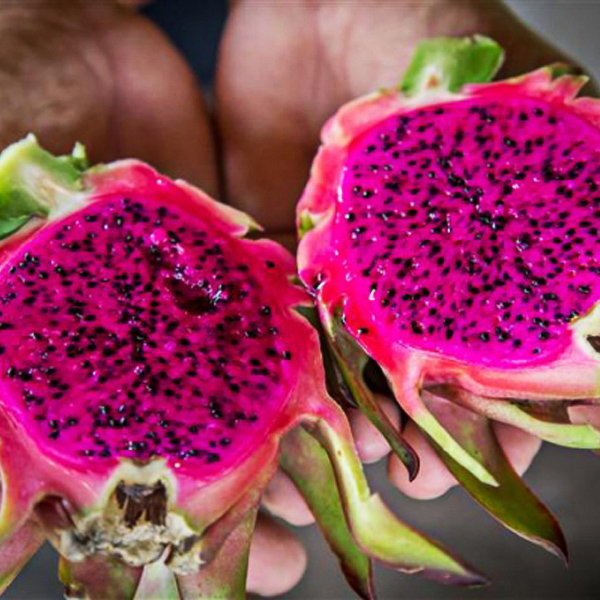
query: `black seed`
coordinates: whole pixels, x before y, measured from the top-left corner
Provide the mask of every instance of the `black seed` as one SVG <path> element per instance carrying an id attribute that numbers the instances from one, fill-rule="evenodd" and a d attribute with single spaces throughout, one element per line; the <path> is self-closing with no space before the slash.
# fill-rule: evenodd
<path id="1" fill-rule="evenodd" d="M 558 300 L 558 298 L 557 294 L 552 292 L 550 292 L 542 294 L 542 298 L 545 300 Z"/>
<path id="2" fill-rule="evenodd" d="M 167 231 L 167 238 L 168 236 L 170 242 L 174 244 L 178 244 L 181 243 L 181 240 L 177 234 L 173 231 Z"/>
<path id="3" fill-rule="evenodd" d="M 423 333 L 423 329 L 422 326 L 415 321 L 413 319 L 410 324 L 412 332 L 419 335 Z"/>

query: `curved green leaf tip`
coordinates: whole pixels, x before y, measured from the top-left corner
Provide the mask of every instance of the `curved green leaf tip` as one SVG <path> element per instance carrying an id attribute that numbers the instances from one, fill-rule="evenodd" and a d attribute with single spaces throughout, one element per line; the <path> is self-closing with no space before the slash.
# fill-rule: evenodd
<path id="1" fill-rule="evenodd" d="M 89 165 L 86 152 L 85 147 L 81 142 L 76 142 L 71 155 L 64 156 L 59 158 L 58 160 L 62 160 L 67 162 L 80 174 L 81 174 L 88 169 Z"/>
<path id="2" fill-rule="evenodd" d="M 524 538 L 543 547 L 566 562 L 568 554 L 567 544 L 556 518 L 525 484 L 510 464 L 497 440 L 490 421 L 486 417 L 458 404 L 451 396 L 445 396 L 446 388 L 438 387 L 421 392 L 423 399 L 427 407 L 452 434 L 457 441 L 473 455 L 477 455 L 480 461 L 498 482 L 499 486 L 491 486 L 484 483 L 463 467 L 443 448 L 432 439 L 430 441 L 438 456 L 467 492 L 488 512 L 509 529 Z"/>
<path id="3" fill-rule="evenodd" d="M 437 38 L 425 40 L 418 44 L 411 61 L 404 75 L 400 88 L 403 93 L 410 96 L 429 89 L 443 89 L 456 93 L 467 83 L 481 83 L 490 81 L 494 76 L 502 64 L 504 56 L 502 48 L 492 39 L 478 35 L 465 38 Z"/>
<path id="4" fill-rule="evenodd" d="M 587 80 L 588 78 L 580 67 L 578 66 L 565 63 L 554 63 L 548 66 L 552 79 L 556 79 L 563 76 L 567 75 L 581 77 L 579 76 L 583 76 Z"/>
<path id="5" fill-rule="evenodd" d="M 348 333 L 344 326 L 340 315 L 333 315 L 331 329 L 326 340 L 333 361 L 348 391 L 355 403 L 386 440 L 393 451 L 407 469 L 410 481 L 414 480 L 419 470 L 419 457 L 414 450 L 388 418 L 378 401 L 364 380 L 364 369 L 369 358 Z"/>
<path id="6" fill-rule="evenodd" d="M 333 468 L 325 451 L 311 435 L 302 429 L 296 429 L 288 434 L 282 443 L 284 450 L 281 455 L 280 464 L 283 470 L 290 478 L 303 496 L 330 546 L 340 562 L 344 575 L 350 585 L 361 598 L 374 599 L 374 594 L 370 559 L 358 546 L 347 523 L 342 499 L 338 489 Z M 314 485 L 315 480 L 319 480 L 319 485 Z"/>

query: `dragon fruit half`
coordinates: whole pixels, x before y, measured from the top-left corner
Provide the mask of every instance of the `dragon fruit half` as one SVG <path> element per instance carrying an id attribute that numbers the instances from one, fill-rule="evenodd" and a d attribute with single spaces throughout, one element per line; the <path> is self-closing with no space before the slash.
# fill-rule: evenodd
<path id="1" fill-rule="evenodd" d="M 502 51 L 491 39 L 476 38 L 426 40 L 418 49 L 399 90 L 383 90 L 345 105 L 326 125 L 310 179 L 298 207 L 300 277 L 315 296 L 333 356 L 351 394 L 397 450 L 414 477 L 418 465 L 404 440 L 393 430 L 365 384 L 365 370 L 377 362 L 402 409 L 426 435 L 452 473 L 483 506 L 515 532 L 565 557 L 565 540 L 555 519 L 512 470 L 495 438 L 489 422 L 495 420 L 516 426 L 545 440 L 570 447 L 599 449 L 600 432 L 592 425 L 600 391 L 600 102 L 589 98 L 574 98 L 587 79 L 572 73 L 566 65 L 554 65 L 514 79 L 487 84 L 502 62 Z"/>
<path id="2" fill-rule="evenodd" d="M 214 201 L 186 183 L 170 181 L 139 161 L 128 160 L 87 169 L 81 147 L 70 156 L 57 158 L 42 150 L 31 136 L 5 150 L 0 157 L 0 222 L 2 230 L 0 278 L 0 462 L 2 477 L 0 516 L 0 582 L 3 589 L 44 540 L 49 539 L 61 554 L 60 575 L 69 596 L 94 598 L 175 597 L 235 598 L 244 595 L 247 554 L 261 493 L 281 459 L 282 466 L 301 490 L 355 590 L 371 598 L 370 557 L 402 570 L 419 571 L 445 581 L 476 584 L 481 578 L 438 546 L 395 519 L 379 498 L 369 492 L 342 410 L 327 396 L 317 333 L 296 308 L 309 304 L 307 294 L 292 282 L 295 265 L 292 256 L 272 241 L 244 239 L 256 226 L 249 217 Z"/>

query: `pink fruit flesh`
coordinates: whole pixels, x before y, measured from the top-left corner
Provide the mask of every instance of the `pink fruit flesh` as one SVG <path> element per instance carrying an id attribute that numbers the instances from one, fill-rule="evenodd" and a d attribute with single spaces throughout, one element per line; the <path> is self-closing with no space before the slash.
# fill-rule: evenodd
<path id="1" fill-rule="evenodd" d="M 382 121 L 353 142 L 345 162 L 340 199 L 333 226 L 334 245 L 348 274 L 346 278 L 356 297 L 368 297 L 379 334 L 409 345 L 474 363 L 505 367 L 551 362 L 570 344 L 569 321 L 588 312 L 600 294 L 600 267 L 598 225 L 600 214 L 600 132 L 580 117 L 540 100 L 486 97 L 409 111 Z"/>
<path id="2" fill-rule="evenodd" d="M 285 336 L 286 324 L 269 289 L 256 278 L 256 261 L 236 248 L 237 241 L 222 234 L 180 206 L 131 197 L 109 196 L 44 230 L 4 264 L 0 278 L 3 398 L 27 423 L 28 433 L 55 452 L 73 459 L 84 456 L 86 462 L 124 457 L 147 459 L 157 455 L 207 470 L 222 470 L 258 443 L 285 399 L 285 380 L 292 380 L 290 338 Z M 279 266 L 270 261 L 260 265 L 266 277 Z"/>

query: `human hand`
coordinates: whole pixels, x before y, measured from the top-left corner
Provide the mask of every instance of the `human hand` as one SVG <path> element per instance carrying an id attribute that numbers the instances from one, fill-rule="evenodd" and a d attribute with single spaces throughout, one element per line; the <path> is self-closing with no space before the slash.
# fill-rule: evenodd
<path id="1" fill-rule="evenodd" d="M 310 165 L 318 146 L 320 130 L 326 120 L 345 102 L 379 88 L 397 86 L 418 41 L 428 37 L 480 34 L 489 35 L 506 49 L 506 62 L 500 75 L 520 74 L 566 57 L 546 43 L 523 24 L 501 3 L 495 0 L 430 0 L 426 3 L 348 0 L 337 2 L 325 0 L 234 0 L 221 45 L 216 84 L 217 114 L 228 201 L 249 212 L 272 233 L 289 233 L 293 228 L 295 204 L 307 180 Z"/>

